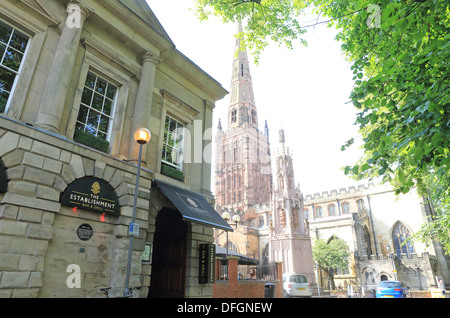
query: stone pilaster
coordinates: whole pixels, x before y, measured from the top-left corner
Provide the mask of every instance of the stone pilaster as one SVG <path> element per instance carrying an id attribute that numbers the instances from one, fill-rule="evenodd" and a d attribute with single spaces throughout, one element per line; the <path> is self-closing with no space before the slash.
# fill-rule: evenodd
<path id="1" fill-rule="evenodd" d="M 89 13 L 87 9 L 75 1 L 70 1 L 67 5 L 67 9 L 68 15 L 61 34 L 55 54 L 54 58 L 45 87 L 40 106 L 40 110 L 36 120 L 37 126 L 53 132 L 60 133 L 60 124 L 64 106 L 72 73 L 82 31 L 83 24 Z"/>
<path id="2" fill-rule="evenodd" d="M 137 160 L 139 151 L 139 144 L 136 143 L 134 139 L 134 132 L 140 128 L 148 128 L 152 133 L 152 127 L 150 127 L 150 123 L 152 100 L 156 67 L 160 60 L 157 56 L 150 52 L 148 52 L 140 58 L 142 64 L 140 81 L 135 104 L 134 117 L 130 142 L 129 152 L 128 156 L 129 160 Z M 146 154 L 144 151 L 142 155 L 142 160 L 146 163 Z"/>

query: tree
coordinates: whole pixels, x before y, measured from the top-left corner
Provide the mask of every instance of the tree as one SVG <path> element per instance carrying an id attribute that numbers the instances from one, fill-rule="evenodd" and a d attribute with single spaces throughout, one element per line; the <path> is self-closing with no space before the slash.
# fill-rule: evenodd
<path id="1" fill-rule="evenodd" d="M 269 43 L 269 40 L 285 45 L 289 48 L 292 48 L 292 43 L 297 40 L 304 44 L 307 42 L 300 37 L 307 31 L 300 24 L 296 18 L 306 6 L 306 2 L 302 0 L 194 0 L 195 4 L 195 12 L 200 20 L 206 20 L 211 15 L 217 16 L 221 17 L 224 23 L 233 22 L 241 22 L 247 20 L 244 28 L 244 32 L 236 35 L 242 40 L 241 44 L 241 48 L 250 51 L 254 57 L 257 64 L 260 54 Z"/>
<path id="2" fill-rule="evenodd" d="M 449 183 L 448 171 L 447 173 L 440 168 L 436 173 L 428 175 L 424 180 L 425 188 L 421 190 L 424 194 L 428 190 L 427 203 L 432 213 L 429 222 L 424 223 L 419 231 L 413 234 L 413 239 L 421 241 L 430 244 L 433 239 L 437 239 L 442 245 L 446 254 L 450 254 L 450 190 L 445 186 Z"/>
<path id="3" fill-rule="evenodd" d="M 318 240 L 314 243 L 312 253 L 313 251 L 313 258 L 319 265 L 322 269 L 326 271 L 328 275 L 333 289 L 335 289 L 334 278 L 334 274 L 337 269 L 344 270 L 348 268 L 349 260 L 350 253 L 349 248 L 345 241 L 338 239 L 334 238 L 327 243 L 323 240 Z"/>
<path id="4" fill-rule="evenodd" d="M 378 0 L 375 4 L 368 0 L 310 0 L 195 0 L 198 15 L 202 20 L 211 14 L 223 17 L 224 22 L 248 20 L 243 33 L 238 36 L 243 38 L 256 60 L 270 40 L 292 47 L 293 40 L 307 43 L 300 37 L 310 25 L 301 25 L 296 19 L 307 8 L 314 8 L 314 12 L 329 18 L 325 21 L 339 30 L 337 39 L 342 41 L 342 52 L 352 64 L 355 84 L 349 99 L 359 111 L 355 124 L 359 126 L 363 139 L 364 156 L 357 162 L 344 168 L 344 172 L 358 179 L 379 177 L 385 182 L 392 182 L 397 194 L 409 192 L 414 186 L 420 189 L 422 194 L 438 200 L 432 180 L 439 178 L 439 194 L 448 197 L 450 188 L 450 74 L 449 67 L 450 45 L 450 2 L 437 0 Z M 448 206 L 440 205 L 441 216 L 447 216 L 442 221 L 450 228 Z M 350 140 L 341 148 L 345 150 L 354 143 Z"/>

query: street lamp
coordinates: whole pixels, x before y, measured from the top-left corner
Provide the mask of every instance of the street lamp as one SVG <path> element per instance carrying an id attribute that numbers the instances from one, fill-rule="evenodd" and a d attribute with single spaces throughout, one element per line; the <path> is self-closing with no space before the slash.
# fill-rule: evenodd
<path id="1" fill-rule="evenodd" d="M 222 218 L 228 223 L 228 222 L 230 218 L 231 217 L 229 212 L 225 212 L 222 214 Z M 226 258 L 228 261 L 228 230 L 226 230 Z"/>
<path id="2" fill-rule="evenodd" d="M 134 136 L 135 141 L 139 144 L 139 153 L 137 171 L 135 187 L 134 199 L 132 213 L 132 219 L 130 223 L 129 232 L 130 237 L 129 240 L 129 247 L 128 254 L 126 275 L 125 288 L 123 293 L 123 297 L 128 297 L 129 293 L 129 284 L 131 267 L 132 247 L 133 242 L 133 238 L 136 234 L 133 230 L 137 227 L 135 223 L 135 217 L 136 211 L 139 182 L 141 166 L 142 156 L 142 151 L 143 145 L 148 143 L 151 138 L 151 134 L 149 130 L 145 128 L 140 128 L 135 131 Z"/>
<path id="3" fill-rule="evenodd" d="M 228 222 L 231 218 L 233 222 L 235 222 L 235 226 L 237 229 L 237 225 L 240 220 L 240 219 L 239 215 L 235 214 L 232 218 L 231 217 L 229 212 L 225 212 L 222 214 L 222 218 L 228 223 Z M 226 231 L 226 255 L 228 259 L 228 231 Z"/>
<path id="4" fill-rule="evenodd" d="M 235 222 L 235 227 L 237 230 L 238 221 L 239 223 L 240 219 L 239 215 L 235 214 L 232 218 L 232 221 Z"/>

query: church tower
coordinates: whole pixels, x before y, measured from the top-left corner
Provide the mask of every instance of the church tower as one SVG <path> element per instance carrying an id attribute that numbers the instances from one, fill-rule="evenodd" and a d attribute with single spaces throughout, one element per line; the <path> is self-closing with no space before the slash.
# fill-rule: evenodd
<path id="1" fill-rule="evenodd" d="M 242 127 L 258 129 L 258 122 L 257 111 L 254 98 L 249 62 L 246 50 L 242 50 L 241 45 L 241 40 L 236 37 L 235 54 L 232 67 L 231 94 L 228 116 L 228 125 L 229 129 L 234 129 Z M 239 23 L 237 29 L 237 33 L 242 33 L 242 24 Z"/>
<path id="2" fill-rule="evenodd" d="M 269 129 L 266 121 L 264 131 L 259 130 L 257 110 L 253 92 L 253 88 L 249 62 L 246 50 L 242 50 L 240 38 L 236 38 L 235 51 L 232 68 L 230 102 L 228 112 L 228 129 L 221 128 L 224 123 L 219 121 L 215 139 L 215 196 L 217 212 L 226 211 L 239 214 L 244 222 L 250 217 L 245 215 L 255 204 L 270 204 L 272 197 L 272 176 L 270 156 L 270 148 L 268 136 Z M 242 32 L 242 26 L 239 22 L 237 32 Z"/>
<path id="3" fill-rule="evenodd" d="M 273 205 L 273 217 L 270 232 L 270 238 L 269 251 L 271 261 L 283 262 L 283 273 L 299 273 L 307 275 L 309 283 L 314 284 L 315 280 L 313 264 L 311 240 L 309 234 L 309 227 L 304 218 L 303 197 L 299 186 L 295 186 L 293 163 L 292 155 L 289 152 L 289 148 L 285 149 L 285 139 L 284 130 L 279 130 L 279 137 L 280 148 L 276 158 L 276 166 Z"/>

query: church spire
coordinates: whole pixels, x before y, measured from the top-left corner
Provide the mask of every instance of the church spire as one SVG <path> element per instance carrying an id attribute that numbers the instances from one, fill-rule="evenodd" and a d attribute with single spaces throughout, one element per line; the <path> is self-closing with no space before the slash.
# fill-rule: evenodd
<path id="1" fill-rule="evenodd" d="M 252 83 L 250 72 L 249 62 L 246 49 L 242 50 L 241 44 L 242 41 L 236 36 L 235 56 L 233 62 L 231 90 L 231 96 L 229 110 L 229 128 L 248 127 L 258 128 L 258 122 L 257 111 L 254 99 Z M 242 32 L 242 24 L 238 22 L 237 29 L 237 35 Z"/>

